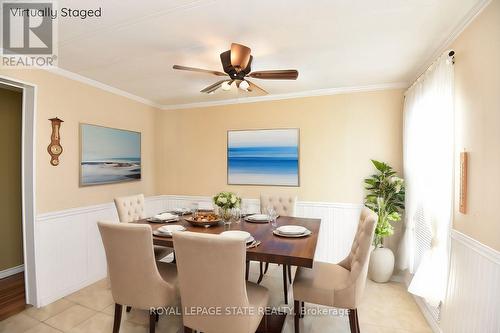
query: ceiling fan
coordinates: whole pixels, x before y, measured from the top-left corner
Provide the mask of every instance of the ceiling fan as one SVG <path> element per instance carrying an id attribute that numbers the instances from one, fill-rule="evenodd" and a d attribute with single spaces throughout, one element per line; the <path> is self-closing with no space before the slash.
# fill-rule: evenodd
<path id="1" fill-rule="evenodd" d="M 298 71 L 294 69 L 286 70 L 271 70 L 251 72 L 251 64 L 253 58 L 250 47 L 235 43 L 231 43 L 231 49 L 221 53 L 220 58 L 224 72 L 203 69 L 178 65 L 174 65 L 172 69 L 191 71 L 211 74 L 217 76 L 226 76 L 230 77 L 219 81 L 201 90 L 202 93 L 214 93 L 217 89 L 230 90 L 233 83 L 239 88 L 246 91 L 259 91 L 267 95 L 265 90 L 248 80 L 248 78 L 282 80 L 296 80 L 298 76 Z"/>

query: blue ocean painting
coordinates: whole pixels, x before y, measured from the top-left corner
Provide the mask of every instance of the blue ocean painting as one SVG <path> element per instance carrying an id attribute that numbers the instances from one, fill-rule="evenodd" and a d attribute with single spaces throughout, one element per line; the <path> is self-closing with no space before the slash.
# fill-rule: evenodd
<path id="1" fill-rule="evenodd" d="M 81 186 L 121 182 L 141 179 L 141 134 L 136 132 L 86 124 L 81 124 L 81 163 L 80 182 Z"/>
<path id="2" fill-rule="evenodd" d="M 266 185 L 289 186 L 299 186 L 299 133 L 298 129 L 278 129 L 274 130 L 262 130 L 228 131 L 227 163 L 228 171 L 228 184 L 237 185 Z"/>

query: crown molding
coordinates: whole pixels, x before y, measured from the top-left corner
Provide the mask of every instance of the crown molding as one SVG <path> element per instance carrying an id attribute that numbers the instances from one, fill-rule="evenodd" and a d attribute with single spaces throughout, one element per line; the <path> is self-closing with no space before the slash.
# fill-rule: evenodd
<path id="1" fill-rule="evenodd" d="M 253 97 L 221 100 L 206 102 L 199 102 L 173 105 L 165 104 L 160 104 L 142 97 L 135 95 L 114 87 L 84 76 L 58 67 L 52 68 L 42 68 L 43 70 L 69 79 L 83 83 L 108 92 L 133 100 L 137 102 L 163 110 L 175 110 L 196 108 L 226 105 L 252 103 L 265 101 L 269 101 L 309 97 L 342 94 L 359 92 L 378 91 L 382 90 L 401 89 L 408 87 L 408 83 L 402 82 L 346 87 L 332 88 L 304 91 L 292 93 L 277 94 Z"/>
<path id="2" fill-rule="evenodd" d="M 460 21 L 450 34 L 440 45 L 424 63 L 417 69 L 416 74 L 413 79 L 411 83 L 412 84 L 427 70 L 438 57 L 448 49 L 449 49 L 451 45 L 461 34 L 474 20 L 491 2 L 493 0 L 479 0 L 471 9 Z"/>
<path id="3" fill-rule="evenodd" d="M 398 82 L 396 83 L 391 83 L 371 85 L 346 87 L 332 88 L 313 90 L 304 91 L 292 93 L 277 94 L 262 96 L 242 98 L 221 100 L 215 101 L 168 105 L 168 104 L 161 106 L 161 110 L 174 110 L 198 108 L 215 106 L 252 103 L 258 102 L 291 99 L 309 97 L 342 94 L 350 93 L 374 91 L 398 89 L 408 88 L 408 83 L 404 82 Z"/>
<path id="4" fill-rule="evenodd" d="M 69 79 L 83 83 L 94 87 L 132 100 L 146 105 L 161 109 L 162 105 L 159 104 L 145 98 L 129 93 L 125 91 L 103 83 L 78 74 L 58 67 L 52 68 L 43 68 L 45 71 L 61 76 L 65 77 Z"/>

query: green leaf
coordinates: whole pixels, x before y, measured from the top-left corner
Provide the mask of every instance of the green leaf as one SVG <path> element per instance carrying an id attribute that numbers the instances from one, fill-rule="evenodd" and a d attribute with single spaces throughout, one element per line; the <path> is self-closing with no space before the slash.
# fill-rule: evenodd
<path id="1" fill-rule="evenodd" d="M 383 172 L 387 170 L 388 165 L 382 162 L 375 160 L 372 159 L 371 161 L 377 170 L 383 173 Z"/>

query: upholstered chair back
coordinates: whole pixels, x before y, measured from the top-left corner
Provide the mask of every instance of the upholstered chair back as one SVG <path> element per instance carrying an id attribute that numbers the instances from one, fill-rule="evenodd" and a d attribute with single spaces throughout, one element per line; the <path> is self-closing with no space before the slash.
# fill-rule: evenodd
<path id="1" fill-rule="evenodd" d="M 120 223 L 98 222 L 98 226 L 105 250 L 112 293 L 115 303 L 126 305 L 139 309 L 148 309 L 152 307 L 159 307 L 175 302 L 176 296 L 175 286 L 168 284 L 161 276 L 156 265 L 153 251 L 152 230 L 150 226 L 130 223 Z"/>
<path id="2" fill-rule="evenodd" d="M 144 194 L 137 194 L 139 195 L 128 196 L 115 198 L 114 201 L 118 214 L 120 222 L 130 222 L 145 218 L 145 213 Z"/>
<path id="3" fill-rule="evenodd" d="M 347 257 L 339 263 L 339 265 L 350 271 L 349 280 L 348 282 L 351 287 L 344 290 L 348 296 L 344 297 L 344 300 L 349 300 L 347 308 L 356 308 L 359 303 L 365 287 L 370 256 L 374 233 L 378 218 L 377 214 L 367 208 L 363 208 L 360 217 L 356 233 L 352 245 L 351 250 Z"/>
<path id="4" fill-rule="evenodd" d="M 187 232 L 173 233 L 174 248 L 176 252 L 178 279 L 182 305 L 184 309 L 196 308 L 211 309 L 223 309 L 221 314 L 208 315 L 204 313 L 184 315 L 183 320 L 185 326 L 198 331 L 223 333 L 238 332 L 248 332 L 249 318 L 236 314 L 226 314 L 226 309 L 233 307 L 249 308 L 249 302 L 247 294 L 245 276 L 245 263 L 246 249 L 244 240 L 234 239 L 217 235 Z"/>
<path id="5" fill-rule="evenodd" d="M 260 203 L 261 213 L 266 214 L 269 206 L 273 207 L 277 213 L 281 216 L 295 216 L 296 204 L 297 199 L 295 196 L 279 195 L 260 195 Z"/>

